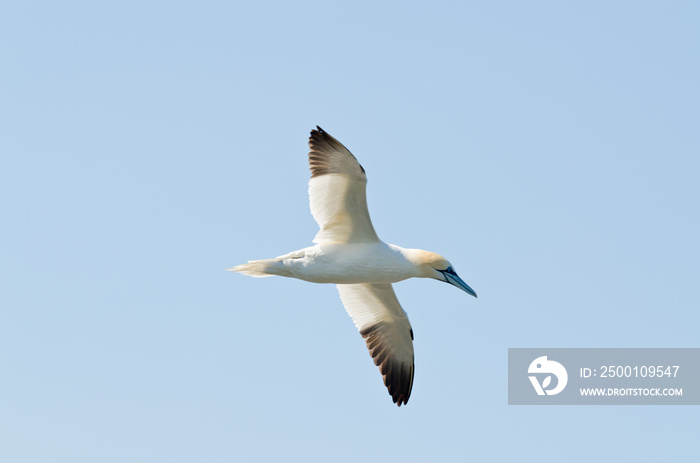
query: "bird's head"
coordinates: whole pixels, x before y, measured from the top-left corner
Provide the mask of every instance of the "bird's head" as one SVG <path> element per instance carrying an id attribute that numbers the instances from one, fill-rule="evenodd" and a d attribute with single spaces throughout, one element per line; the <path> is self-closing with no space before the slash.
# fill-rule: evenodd
<path id="1" fill-rule="evenodd" d="M 438 254 L 426 251 L 419 251 L 415 254 L 416 262 L 420 269 L 423 277 L 431 278 L 451 284 L 463 290 L 472 296 L 477 297 L 475 291 L 458 276 L 452 264 L 442 256 Z"/>

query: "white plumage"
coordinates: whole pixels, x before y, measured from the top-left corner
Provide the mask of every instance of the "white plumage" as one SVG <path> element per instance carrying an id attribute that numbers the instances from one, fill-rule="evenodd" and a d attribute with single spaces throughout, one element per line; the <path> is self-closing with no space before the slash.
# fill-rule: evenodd
<path id="1" fill-rule="evenodd" d="M 432 278 L 452 284 L 476 297 L 476 293 L 458 277 L 451 264 L 440 255 L 422 250 L 408 249 L 385 243 L 379 239 L 371 223 L 366 200 L 366 177 L 364 169 L 344 146 L 320 127 L 311 131 L 309 161 L 311 172 L 309 191 L 311 212 L 321 229 L 312 241 L 318 244 L 272 259 L 256 260 L 235 267 L 231 270 L 255 277 L 282 276 L 318 283 L 336 283 L 343 304 L 366 342 L 371 355 L 380 370 L 393 401 L 399 405 L 407 403 L 411 392 L 414 374 L 413 332 L 407 315 L 400 305 L 391 284 L 412 277 Z"/>

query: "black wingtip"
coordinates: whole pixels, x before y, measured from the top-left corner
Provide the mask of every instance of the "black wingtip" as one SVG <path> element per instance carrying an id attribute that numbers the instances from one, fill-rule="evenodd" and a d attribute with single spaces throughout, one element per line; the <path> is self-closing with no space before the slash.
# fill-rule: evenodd
<path id="1" fill-rule="evenodd" d="M 394 403 L 399 406 L 407 404 L 411 394 L 415 370 L 414 362 L 412 360 L 410 365 L 405 365 L 398 361 L 387 356 L 388 352 L 387 341 L 383 334 L 385 322 L 380 322 L 376 324 L 360 330 L 360 333 L 365 340 L 371 357 L 379 368 L 384 383 Z"/>

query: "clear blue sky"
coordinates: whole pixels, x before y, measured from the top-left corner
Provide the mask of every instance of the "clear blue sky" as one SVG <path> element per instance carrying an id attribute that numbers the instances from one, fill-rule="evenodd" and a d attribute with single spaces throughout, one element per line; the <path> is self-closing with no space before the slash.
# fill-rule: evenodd
<path id="1" fill-rule="evenodd" d="M 4 2 L 0 10 L 0 212 L 0 460 L 9 462 L 454 461 L 697 461 L 698 407 L 516 407 L 507 405 L 507 348 L 512 347 L 699 347 L 700 212 L 700 62 L 700 6 L 691 2 Z M 249 259 L 271 257 L 309 245 L 317 229 L 307 207 L 307 136 L 317 123 L 353 151 L 367 171 L 369 206 L 376 230 L 386 242 L 436 251 L 448 257 L 480 299 L 433 281 L 411 280 L 394 285 L 415 331 L 416 374 L 412 397 L 406 408 L 394 406 L 334 287 L 278 278 L 255 280 L 223 270 Z"/>

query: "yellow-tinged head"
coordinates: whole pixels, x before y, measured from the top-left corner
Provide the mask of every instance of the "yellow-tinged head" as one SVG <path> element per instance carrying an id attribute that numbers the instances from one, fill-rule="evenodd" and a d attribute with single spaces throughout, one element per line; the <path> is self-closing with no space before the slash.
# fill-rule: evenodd
<path id="1" fill-rule="evenodd" d="M 420 250 L 407 250 L 406 256 L 420 269 L 420 276 L 427 278 L 431 278 L 451 284 L 463 290 L 472 296 L 477 297 L 476 292 L 458 276 L 450 262 L 442 256 L 436 253 Z"/>

